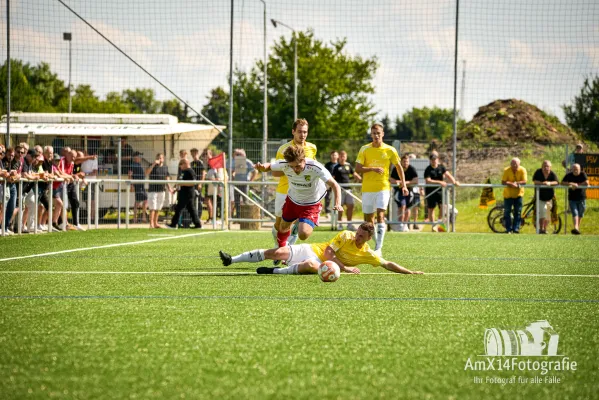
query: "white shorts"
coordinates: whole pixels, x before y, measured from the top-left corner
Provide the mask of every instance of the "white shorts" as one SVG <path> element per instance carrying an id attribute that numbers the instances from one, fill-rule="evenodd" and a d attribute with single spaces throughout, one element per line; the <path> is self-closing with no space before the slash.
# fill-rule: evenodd
<path id="1" fill-rule="evenodd" d="M 385 191 L 373 192 L 362 192 L 362 209 L 364 214 L 373 214 L 378 209 L 387 210 L 390 198 L 390 190 L 383 190 Z"/>
<path id="2" fill-rule="evenodd" d="M 163 191 L 161 192 L 149 192 L 147 193 L 148 197 L 148 205 L 149 209 L 154 211 L 162 209 L 165 198 L 165 192 Z"/>
<path id="3" fill-rule="evenodd" d="M 290 257 L 287 261 L 287 265 L 291 265 L 310 260 L 314 260 L 321 264 L 322 262 L 314 252 L 309 244 L 302 244 L 298 245 L 293 245 L 289 246 L 290 250 Z"/>
<path id="4" fill-rule="evenodd" d="M 548 213 L 550 214 L 552 210 L 553 206 L 553 202 L 552 200 L 546 201 L 539 200 L 540 202 L 541 207 L 539 207 L 539 218 L 544 219 L 546 219 Z"/>
<path id="5" fill-rule="evenodd" d="M 276 192 L 275 203 L 275 216 L 280 217 L 282 217 L 282 212 L 283 206 L 287 197 L 287 194 L 283 194 Z"/>

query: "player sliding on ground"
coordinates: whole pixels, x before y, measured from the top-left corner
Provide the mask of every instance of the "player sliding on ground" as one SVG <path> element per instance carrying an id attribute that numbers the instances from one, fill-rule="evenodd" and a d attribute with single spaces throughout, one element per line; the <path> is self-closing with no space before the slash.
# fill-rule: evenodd
<path id="1" fill-rule="evenodd" d="M 424 274 L 420 271 L 412 271 L 393 262 L 384 260 L 373 251 L 367 243 L 372 237 L 374 233 L 374 225 L 369 222 L 363 222 L 356 232 L 345 230 L 336 235 L 334 239 L 329 242 L 286 246 L 267 250 L 261 249 L 249 251 L 233 257 L 221 250 L 219 254 L 224 266 L 228 266 L 233 263 L 248 262 L 256 263 L 266 260 L 279 260 L 286 261 L 288 267 L 280 268 L 260 267 L 255 271 L 259 274 L 316 274 L 320 264 L 326 260 L 330 260 L 338 264 L 342 272 L 359 274 L 360 270 L 356 266 L 362 264 L 368 264 L 376 267 L 381 266 L 392 272 L 407 274 Z"/>
<path id="2" fill-rule="evenodd" d="M 300 240 L 306 240 L 311 234 L 315 226 L 318 226 L 320 212 L 322 208 L 321 200 L 326 194 L 326 185 L 332 188 L 335 194 L 335 204 L 334 209 L 338 211 L 343 209 L 340 204 L 341 194 L 339 186 L 322 164 L 314 160 L 306 159 L 303 147 L 290 146 L 284 152 L 284 160 L 278 160 L 272 163 L 263 164 L 259 163 L 255 164 L 254 168 L 261 172 L 280 171 L 284 173 L 289 182 L 289 188 L 282 211 L 282 219 L 277 232 L 278 247 L 285 247 L 290 234 L 290 227 L 295 220 L 299 220 L 298 232 Z"/>

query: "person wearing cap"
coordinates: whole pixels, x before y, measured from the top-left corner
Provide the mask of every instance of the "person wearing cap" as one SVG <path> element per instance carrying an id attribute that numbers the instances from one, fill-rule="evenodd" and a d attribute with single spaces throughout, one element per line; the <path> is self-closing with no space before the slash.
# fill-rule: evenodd
<path id="1" fill-rule="evenodd" d="M 520 165 L 520 159 L 515 157 L 510 161 L 510 166 L 504 169 L 502 180 L 502 184 L 507 186 L 504 189 L 504 222 L 507 233 L 519 233 L 521 221 L 521 214 L 523 203 L 524 190 L 521 186 L 527 184 L 527 172 L 525 168 Z"/>
<path id="2" fill-rule="evenodd" d="M 440 222 L 442 218 L 442 192 L 443 188 L 447 186 L 445 179 L 449 180 L 454 185 L 459 186 L 459 182 L 446 169 L 444 165 L 440 164 L 439 159 L 439 154 L 434 150 L 429 157 L 430 164 L 427 167 L 424 172 L 425 184 L 436 184 L 441 187 L 425 187 L 425 194 L 429 220 L 434 222 L 434 211 L 437 206 L 439 209 L 439 216 L 438 221 Z M 437 226 L 433 225 L 432 229 L 436 232 L 437 230 Z"/>
<path id="3" fill-rule="evenodd" d="M 142 222 L 146 224 L 147 206 L 147 200 L 148 198 L 145 189 L 145 184 L 141 183 L 142 184 L 133 184 L 131 188 L 135 192 L 134 211 L 134 218 L 133 223 L 138 223 L 138 210 L 141 206 L 142 212 Z M 145 179 L 145 173 L 144 169 L 141 165 L 142 157 L 143 153 L 137 151 L 133 153 L 133 161 L 128 172 L 129 179 L 136 180 L 141 180 Z"/>
<path id="4" fill-rule="evenodd" d="M 365 221 L 374 223 L 376 212 L 375 247 L 374 251 L 381 256 L 385 233 L 387 228 L 385 221 L 385 214 L 389 204 L 391 187 L 389 179 L 390 167 L 394 165 L 398 173 L 398 177 L 401 184 L 402 195 L 407 196 L 409 193 L 405 181 L 404 171 L 400 163 L 400 159 L 396 149 L 383 142 L 384 132 L 384 127 L 381 123 L 377 122 L 370 127 L 372 143 L 364 146 L 360 149 L 357 157 L 355 171 L 363 177 L 362 184 L 362 205 Z"/>
<path id="5" fill-rule="evenodd" d="M 567 159 L 562 161 L 562 166 L 568 170 L 569 171 L 570 171 L 574 163 L 576 162 L 575 157 L 576 154 L 582 154 L 584 150 L 583 144 L 582 143 L 578 143 L 575 148 L 574 152 L 569 154 L 567 158 Z"/>

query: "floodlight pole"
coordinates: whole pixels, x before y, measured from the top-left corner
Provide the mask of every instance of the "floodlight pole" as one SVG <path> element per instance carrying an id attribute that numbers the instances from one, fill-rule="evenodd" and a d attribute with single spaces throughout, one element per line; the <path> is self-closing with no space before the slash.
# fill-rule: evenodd
<path id="1" fill-rule="evenodd" d="M 297 44 L 298 38 L 295 29 L 284 23 L 274 19 L 270 20 L 276 29 L 279 25 L 283 26 L 291 30 L 293 34 L 294 46 L 294 122 L 298 117 L 298 106 L 297 91 L 298 79 L 297 75 L 298 71 L 298 61 Z"/>
<path id="2" fill-rule="evenodd" d="M 6 134 L 5 145 L 6 143 L 6 148 L 10 147 L 10 121 L 11 117 L 10 113 L 11 109 L 11 73 L 10 50 L 10 0 L 7 0 L 6 7 L 7 35 L 6 33 L 7 41 L 7 86 L 6 101 L 7 107 Z M 4 226 L 4 218 L 3 220 L 3 228 Z M 4 230 L 1 231 L 4 232 Z"/>
<path id="3" fill-rule="evenodd" d="M 72 89 L 71 79 L 72 63 L 72 34 L 69 32 L 64 32 L 63 35 L 63 40 L 69 42 L 69 79 L 68 84 L 69 104 L 68 113 L 72 113 L 72 93 L 71 95 Z"/>
<path id="4" fill-rule="evenodd" d="M 458 65 L 458 50 L 459 38 L 458 34 L 459 22 L 459 0 L 456 0 L 456 9 L 455 32 L 454 74 L 454 84 L 453 127 L 453 140 L 452 149 L 453 153 L 452 162 L 452 174 L 456 180 L 457 178 L 457 108 L 457 87 Z M 452 189 L 452 206 L 455 206 L 456 200 L 455 186 Z M 455 222 L 451 222 L 451 231 L 455 233 Z"/>
<path id="5" fill-rule="evenodd" d="M 267 8 L 265 0 L 260 0 L 264 6 L 263 20 L 263 24 L 264 58 L 264 64 L 263 68 L 264 82 L 263 119 L 263 133 L 262 156 L 262 162 L 265 163 L 267 162 L 268 130 L 268 119 L 267 114 L 268 110 L 267 93 L 268 84 L 267 63 L 268 62 L 267 55 Z"/>

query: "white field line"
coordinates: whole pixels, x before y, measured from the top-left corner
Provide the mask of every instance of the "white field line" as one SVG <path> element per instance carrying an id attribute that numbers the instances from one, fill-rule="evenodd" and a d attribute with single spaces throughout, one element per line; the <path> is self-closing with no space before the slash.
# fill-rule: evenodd
<path id="1" fill-rule="evenodd" d="M 251 270 L 245 271 L 70 271 L 34 270 L 28 271 L 0 271 L 0 274 L 44 274 L 87 275 L 255 275 L 255 272 Z M 585 275 L 563 274 L 510 274 L 470 273 L 442 273 L 427 273 L 424 275 L 441 276 L 447 275 L 466 276 L 487 276 L 510 277 L 570 277 L 593 278 L 599 278 L 599 275 Z M 403 275 L 390 272 L 376 273 L 370 272 L 366 272 L 359 275 Z M 344 276 L 352 276 L 357 274 L 344 274 Z"/>
<path id="2" fill-rule="evenodd" d="M 0 262 L 12 261 L 17 260 L 40 257 L 50 256 L 60 254 L 102 249 L 109 248 L 127 246 L 142 244 L 160 241 L 178 239 L 219 233 L 224 232 L 233 232 L 231 231 L 212 231 L 208 232 L 203 232 L 174 236 L 163 237 L 138 241 L 133 242 L 117 243 L 105 245 L 63 250 L 54 252 L 43 253 L 21 256 L 5 258 L 0 259 Z"/>

